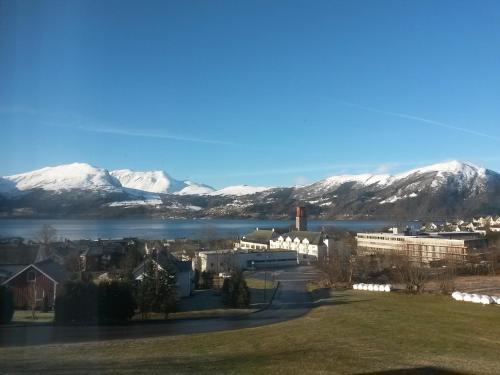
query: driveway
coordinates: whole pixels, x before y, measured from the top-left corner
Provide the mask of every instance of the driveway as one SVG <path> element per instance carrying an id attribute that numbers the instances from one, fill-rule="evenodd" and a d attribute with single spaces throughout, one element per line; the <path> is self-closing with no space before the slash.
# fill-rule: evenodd
<path id="1" fill-rule="evenodd" d="M 6 326 L 0 328 L 0 346 L 20 346 L 107 340 L 149 337 L 198 333 L 240 329 L 272 324 L 300 317 L 309 311 L 312 305 L 310 295 L 307 291 L 307 282 L 318 278 L 318 273 L 311 265 L 267 271 L 267 277 L 271 277 L 280 282 L 280 286 L 271 305 L 267 309 L 243 316 L 222 318 L 211 318 L 189 319 L 160 322 L 139 322 L 126 325 L 108 326 L 55 326 L 51 325 L 29 326 Z M 264 277 L 264 273 L 261 271 L 252 277 Z"/>

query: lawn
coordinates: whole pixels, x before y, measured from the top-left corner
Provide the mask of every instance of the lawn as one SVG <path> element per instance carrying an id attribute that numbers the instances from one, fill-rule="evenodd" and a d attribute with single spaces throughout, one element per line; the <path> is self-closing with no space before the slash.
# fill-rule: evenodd
<path id="1" fill-rule="evenodd" d="M 33 319 L 32 310 L 16 310 L 12 319 L 13 323 L 23 323 L 21 324 L 32 323 L 34 324 L 39 323 L 52 323 L 54 319 L 54 312 L 47 312 L 35 311 L 35 319 Z"/>
<path id="2" fill-rule="evenodd" d="M 269 278 L 267 280 L 249 277 L 246 277 L 245 280 L 250 290 L 251 307 L 259 308 L 263 307 L 270 302 L 274 292 L 274 288 L 276 287 L 277 283 Z"/>
<path id="3" fill-rule="evenodd" d="M 410 369 L 433 367 L 466 373 L 500 374 L 500 308 L 496 306 L 484 306 L 453 301 L 450 297 L 429 294 L 413 296 L 396 293 L 380 293 L 348 290 L 333 292 L 333 299 L 299 319 L 265 327 L 216 333 L 115 341 L 0 349 L 0 373 L 31 371 L 54 374 L 70 372 L 75 373 L 228 373 L 282 374 L 303 373 L 367 373 L 392 369 Z"/>

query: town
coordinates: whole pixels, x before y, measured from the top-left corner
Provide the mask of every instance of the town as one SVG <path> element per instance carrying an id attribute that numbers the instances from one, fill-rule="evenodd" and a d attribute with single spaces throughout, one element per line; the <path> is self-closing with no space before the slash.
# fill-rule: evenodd
<path id="1" fill-rule="evenodd" d="M 500 374 L 500 69 L 500 1 L 424 1 L 371 0 L 263 1 L 0 0 L 0 375 L 31 374 L 197 374 L 481 375 Z"/>
<path id="2" fill-rule="evenodd" d="M 218 290 L 240 274 L 250 275 L 257 271 L 277 270 L 304 265 L 313 266 L 317 273 L 316 281 L 337 285 L 351 285 L 356 282 L 382 282 L 417 291 L 423 289 L 425 283 L 432 284 L 441 280 L 441 292 L 452 294 L 455 278 L 459 275 L 496 275 L 500 270 L 500 217 L 476 217 L 469 221 L 418 224 L 417 228 L 389 228 L 384 232 L 359 233 L 339 232 L 326 230 L 309 231 L 306 207 L 297 207 L 295 223 L 288 228 L 258 228 L 238 239 L 215 238 L 199 241 L 186 239 L 142 240 L 138 238 L 62 241 L 56 241 L 56 231 L 50 225 L 41 228 L 39 241 L 25 241 L 21 238 L 0 238 L 0 284 L 12 293 L 16 316 L 24 315 L 20 311 L 30 311 L 32 318 L 36 319 L 38 311 L 48 312 L 56 310 L 58 295 L 68 282 L 103 284 L 114 282 L 128 282 L 134 285 L 136 299 L 146 279 L 154 279 L 157 284 L 161 274 L 165 274 L 163 280 L 174 277 L 175 284 L 167 294 L 171 301 L 169 306 L 156 311 L 155 306 L 143 306 L 136 313 L 154 312 L 167 314 L 176 312 L 176 304 L 185 305 L 182 300 L 199 298 L 197 292 L 200 288 Z M 424 279 L 414 280 L 406 275 L 396 275 L 390 269 L 407 263 L 427 274 Z M 450 272 L 448 284 L 443 284 L 442 279 Z M 238 307 L 249 307 L 249 299 Z"/>

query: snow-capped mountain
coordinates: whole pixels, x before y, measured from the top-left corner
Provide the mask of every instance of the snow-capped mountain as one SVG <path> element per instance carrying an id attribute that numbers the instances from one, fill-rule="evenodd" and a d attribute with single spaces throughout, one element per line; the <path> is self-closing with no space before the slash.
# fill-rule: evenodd
<path id="1" fill-rule="evenodd" d="M 431 165 L 420 168 L 410 170 L 396 175 L 378 174 L 342 175 L 337 176 L 333 176 L 307 186 L 301 187 L 297 189 L 299 193 L 311 196 L 315 196 L 331 192 L 337 189 L 345 184 L 349 184 L 352 188 L 363 188 L 370 187 L 373 189 L 379 189 L 397 185 L 403 181 L 418 180 L 425 184 L 430 183 L 431 188 L 437 188 L 442 185 L 449 183 L 451 179 L 460 188 L 478 191 L 485 187 L 488 173 L 486 169 L 474 165 L 470 163 L 455 161 L 450 161 Z M 407 187 L 418 191 L 418 186 L 414 183 Z"/>
<path id="2" fill-rule="evenodd" d="M 272 189 L 271 187 L 264 187 L 244 185 L 234 185 L 236 186 L 231 186 L 211 192 L 210 194 L 215 196 L 219 195 L 228 196 L 238 196 L 251 195 L 262 192 Z"/>
<path id="3" fill-rule="evenodd" d="M 111 192 L 120 192 L 122 187 L 119 181 L 112 176 L 107 170 L 99 168 L 83 163 L 74 163 L 52 167 L 47 167 L 30 172 L 3 177 L 3 181 L 9 181 L 0 185 L 4 187 L 1 191 L 5 193 L 14 193 L 18 191 L 27 191 L 35 189 L 40 189 L 48 191 L 65 191 L 74 189 Z"/>
<path id="4" fill-rule="evenodd" d="M 368 174 L 348 176 L 334 176 L 305 187 L 296 189 L 293 194 L 294 199 L 321 206 L 327 216 L 334 215 L 339 212 L 345 216 L 365 215 L 370 216 L 407 216 L 420 217 L 437 215 L 442 216 L 453 215 L 459 212 L 472 213 L 490 209 L 496 207 L 500 208 L 500 174 L 467 162 L 451 161 L 414 169 L 395 175 L 384 175 Z"/>
<path id="5" fill-rule="evenodd" d="M 241 185 L 231 186 L 216 190 L 208 186 L 188 181 L 176 180 L 163 171 L 138 172 L 127 170 L 108 171 L 103 169 L 80 163 L 44 168 L 36 171 L 0 178 L 0 216 L 34 216 L 38 215 L 81 216 L 117 216 L 138 215 L 170 217 L 263 217 L 284 218 L 290 216 L 295 205 L 306 205 L 311 216 L 322 218 L 429 218 L 500 213 L 500 174 L 466 162 L 452 161 L 410 170 L 396 175 L 380 174 L 369 174 L 333 176 L 306 186 L 283 188 L 276 188 Z"/>
<path id="6" fill-rule="evenodd" d="M 215 190 L 209 186 L 189 181 L 181 181 L 173 178 L 163 171 L 134 171 L 127 169 L 110 171 L 84 163 L 73 163 L 52 167 L 47 167 L 33 171 L 4 177 L 0 179 L 0 193 L 13 194 L 38 189 L 58 192 L 74 190 L 102 192 L 128 193 L 134 195 L 140 195 L 144 193 L 173 194 L 205 194 Z"/>
<path id="7" fill-rule="evenodd" d="M 200 184 L 190 181 L 181 181 L 173 178 L 163 171 L 135 171 L 128 169 L 119 170 L 111 171 L 110 174 L 116 178 L 120 182 L 123 187 L 152 193 L 173 194 L 201 194 L 213 192 L 215 190 L 207 185 Z"/>
<path id="8" fill-rule="evenodd" d="M 215 189 L 210 186 L 193 182 L 188 180 L 182 182 L 186 185 L 182 189 L 174 193 L 174 194 L 179 195 L 202 195 L 209 194 L 215 191 Z"/>

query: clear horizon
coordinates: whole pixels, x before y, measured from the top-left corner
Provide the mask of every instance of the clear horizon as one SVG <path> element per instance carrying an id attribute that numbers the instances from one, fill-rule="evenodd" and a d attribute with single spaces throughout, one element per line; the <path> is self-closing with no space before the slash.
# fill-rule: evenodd
<path id="1" fill-rule="evenodd" d="M 396 173 L 416 167 L 451 160 L 467 161 L 500 172 L 499 136 L 500 102 L 499 48 L 500 40 L 500 2 L 483 1 L 481 7 L 466 1 L 377 2 L 293 1 L 286 4 L 260 1 L 245 3 L 225 1 L 209 3 L 187 1 L 138 3 L 110 1 L 45 2 L 0 0 L 0 111 L 0 126 L 2 137 L 0 177 L 71 162 L 84 162 L 107 169 L 163 170 L 176 179 L 188 179 L 219 188 L 237 184 L 281 186 L 309 183 L 335 174 Z"/>

